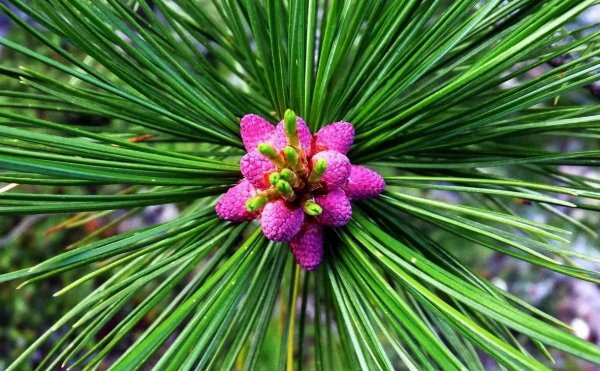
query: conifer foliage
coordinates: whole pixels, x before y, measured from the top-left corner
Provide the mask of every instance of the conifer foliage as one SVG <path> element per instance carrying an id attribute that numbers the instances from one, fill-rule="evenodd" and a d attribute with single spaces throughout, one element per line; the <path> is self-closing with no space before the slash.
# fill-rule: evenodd
<path id="1" fill-rule="evenodd" d="M 457 257 L 449 241 L 458 239 L 466 252 L 487 249 L 570 277 L 599 283 L 598 272 L 588 268 L 599 260 L 568 246 L 575 233 L 598 239 L 595 229 L 570 214 L 573 209 L 597 213 L 598 181 L 564 169 L 599 166 L 600 105 L 572 103 L 568 96 L 597 80 L 600 31 L 593 27 L 572 27 L 572 20 L 598 0 L 385 0 L 381 1 L 327 0 L 10 0 L 11 8 L 0 3 L 0 10 L 36 41 L 29 44 L 0 36 L 0 45 L 28 61 L 21 66 L 0 65 L 0 74 L 21 82 L 19 89 L 0 90 L 0 181 L 15 185 L 0 194 L 0 215 L 64 214 L 64 230 L 82 220 L 105 219 L 115 225 L 153 205 L 176 204 L 182 212 L 173 220 L 101 238 L 111 223 L 58 255 L 31 267 L 0 274 L 0 282 L 16 280 L 29 285 L 75 269 L 81 276 L 54 294 L 57 300 L 89 281 L 97 287 L 53 325 L 8 367 L 15 371 L 28 364 L 36 349 L 45 349 L 39 370 L 62 365 L 75 369 L 158 370 L 286 368 L 290 369 L 483 369 L 482 353 L 509 369 L 547 369 L 552 363 L 551 350 L 600 364 L 600 348 L 575 336 L 565 324 L 489 282 Z M 386 187 L 380 196 L 352 202 L 351 219 L 338 228 L 324 228 L 322 262 L 312 273 L 298 268 L 286 242 L 269 241 L 255 221 L 222 221 L 215 212 L 216 201 L 241 179 L 240 159 L 246 152 L 240 133 L 240 119 L 250 113 L 277 124 L 289 108 L 303 118 L 312 134 L 332 122 L 352 123 L 356 140 L 345 156 L 353 163 L 383 174 Z M 514 200 L 525 200 L 546 222 L 533 221 Z M 64 120 L 67 115 L 104 118 L 102 125 Z M 555 141 L 574 139 L 582 144 L 574 151 L 559 150 Z M 548 63 L 567 54 L 570 60 L 552 67 Z M 432 190 L 448 192 L 453 199 L 439 199 Z"/>

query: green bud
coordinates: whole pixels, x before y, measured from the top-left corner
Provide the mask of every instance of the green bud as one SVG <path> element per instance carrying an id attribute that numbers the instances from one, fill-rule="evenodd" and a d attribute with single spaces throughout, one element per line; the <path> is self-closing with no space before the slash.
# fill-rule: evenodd
<path id="1" fill-rule="evenodd" d="M 265 156 L 269 158 L 271 158 L 279 155 L 278 154 L 277 151 L 274 146 L 268 143 L 260 143 L 258 146 L 258 151 Z"/>
<path id="2" fill-rule="evenodd" d="M 293 147 L 289 146 L 286 146 L 283 151 L 287 161 L 294 167 L 297 166 L 298 162 L 298 155 L 296 151 Z"/>
<path id="3" fill-rule="evenodd" d="M 311 184 L 315 184 L 319 182 L 323 176 L 327 168 L 327 161 L 324 159 L 320 159 L 318 160 L 317 160 L 313 167 L 312 171 L 309 176 L 308 181 Z"/>
<path id="4" fill-rule="evenodd" d="M 322 176 L 325 172 L 327 168 L 327 161 L 324 159 L 319 159 L 315 164 L 314 169 L 313 167 L 313 172 L 316 172 L 317 175 Z"/>
<path id="5" fill-rule="evenodd" d="M 269 175 L 269 180 L 270 184 L 275 185 L 281 179 L 281 175 L 277 172 L 275 172 Z"/>
<path id="6" fill-rule="evenodd" d="M 282 169 L 280 173 L 281 179 L 285 180 L 285 181 L 289 182 L 292 180 L 293 176 L 293 171 L 288 168 L 284 168 L 286 169 Z"/>
<path id="7" fill-rule="evenodd" d="M 284 114 L 284 128 L 289 145 L 297 149 L 300 149 L 300 144 L 297 131 L 297 124 L 296 115 L 294 111 L 288 109 Z"/>
<path id="8" fill-rule="evenodd" d="M 276 189 L 284 196 L 290 198 L 288 197 L 293 197 L 294 193 L 292 187 L 287 181 L 281 180 L 276 183 Z"/>
<path id="9" fill-rule="evenodd" d="M 304 211 L 307 215 L 316 216 L 320 215 L 323 211 L 320 205 L 311 200 L 309 200 L 304 203 L 303 207 Z"/>
<path id="10" fill-rule="evenodd" d="M 290 109 L 287 109 L 284 114 L 284 123 L 285 131 L 288 136 L 295 134 L 297 130 L 297 126 L 296 115 L 294 111 Z"/>
<path id="11" fill-rule="evenodd" d="M 268 143 L 260 143 L 258 146 L 258 151 L 266 157 L 270 159 L 278 168 L 281 168 L 285 166 L 285 162 L 281 155 L 279 153 L 275 148 L 274 146 Z"/>
<path id="12" fill-rule="evenodd" d="M 257 195 L 257 196 L 251 198 L 246 201 L 246 207 L 247 211 L 252 212 L 253 212 L 265 206 L 268 201 L 267 197 L 261 195 Z"/>

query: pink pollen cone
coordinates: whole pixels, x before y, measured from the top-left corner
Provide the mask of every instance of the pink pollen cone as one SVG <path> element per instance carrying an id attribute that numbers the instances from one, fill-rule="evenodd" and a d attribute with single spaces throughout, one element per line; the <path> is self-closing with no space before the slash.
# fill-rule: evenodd
<path id="1" fill-rule="evenodd" d="M 352 214 L 352 208 L 349 199 L 341 189 L 336 189 L 324 195 L 316 197 L 315 202 L 323 208 L 322 214 L 316 216 L 317 221 L 325 225 L 335 227 L 340 227 L 345 225 L 350 221 Z"/>
<path id="2" fill-rule="evenodd" d="M 311 152 L 311 146 L 312 136 L 308 127 L 302 118 L 296 116 L 297 126 L 297 131 L 299 140 L 302 147 L 305 151 L 308 156 Z M 280 121 L 276 127 L 273 136 L 273 142 L 275 147 L 280 150 L 287 146 L 288 144 L 287 136 L 286 135 L 283 121 Z"/>
<path id="3" fill-rule="evenodd" d="M 323 229 L 322 225 L 314 221 L 308 221 L 303 224 L 301 231 L 290 241 L 290 248 L 298 265 L 308 271 L 312 271 L 319 266 L 323 258 Z"/>
<path id="4" fill-rule="evenodd" d="M 269 239 L 273 241 L 289 241 L 300 231 L 304 218 L 304 212 L 301 208 L 297 207 L 296 208 L 288 207 L 284 201 L 280 199 L 268 203 L 265 207 L 262 213 L 261 224 L 264 235 Z"/>
<path id="5" fill-rule="evenodd" d="M 276 127 L 263 118 L 257 115 L 249 114 L 242 117 L 240 124 L 240 131 L 243 143 L 248 152 L 255 150 L 260 143 L 269 141 Z"/>
<path id="6" fill-rule="evenodd" d="M 215 208 L 217 214 L 220 219 L 231 221 L 242 221 L 255 219 L 258 215 L 256 212 L 252 213 L 248 212 L 245 205 L 246 201 L 256 194 L 255 188 L 245 179 L 236 185 L 228 189 L 228 190 L 218 201 Z"/>
<path id="7" fill-rule="evenodd" d="M 273 161 L 258 152 L 258 147 L 262 142 L 271 145 L 281 152 L 289 145 L 283 121 L 276 125 L 257 115 L 249 114 L 242 117 L 240 124 L 241 137 L 247 152 L 240 160 L 240 169 L 244 177 L 240 183 L 232 187 L 218 200 L 215 209 L 219 218 L 231 221 L 243 221 L 259 218 L 264 236 L 273 241 L 288 242 L 297 263 L 307 271 L 315 270 L 322 262 L 324 254 L 324 227 L 341 227 L 347 224 L 352 216 L 351 200 L 359 200 L 377 196 L 385 189 L 385 179 L 375 171 L 362 166 L 352 165 L 346 155 L 353 145 L 355 130 L 351 123 L 340 121 L 324 126 L 312 136 L 308 127 L 302 118 L 296 116 L 297 131 L 291 141 L 297 145 L 296 134 L 303 153 L 286 152 L 285 160 L 273 157 Z M 252 207 L 264 206 L 253 212 L 247 212 L 246 201 L 264 191 L 264 198 L 256 199 Z M 323 173 L 312 173 L 317 161 L 325 160 L 326 166 Z M 270 174 L 288 166 L 286 174 L 279 174 L 280 180 L 275 176 L 269 181 Z M 290 110 L 285 113 L 288 120 L 296 114 Z M 262 150 L 272 156 L 272 149 L 265 146 Z M 313 201 L 322 209 L 304 202 Z M 322 213 L 315 216 L 306 216 L 304 212 L 312 214 Z M 286 183 L 281 179 L 294 180 Z M 302 162 L 301 166 L 297 163 L 298 159 Z"/>
<path id="8" fill-rule="evenodd" d="M 350 173 L 351 166 L 350 162 L 346 156 L 338 152 L 330 150 L 324 151 L 315 154 L 312 158 L 313 167 L 317 160 L 324 159 L 327 161 L 327 167 L 321 181 L 325 184 L 327 189 L 330 190 L 336 189 L 341 187 L 346 183 Z"/>
<path id="9" fill-rule="evenodd" d="M 347 122 L 336 122 L 325 126 L 318 131 L 314 137 L 314 146 L 313 150 L 315 153 L 326 150 L 331 150 L 346 154 L 350 149 L 354 141 L 355 133 L 353 125 Z"/>
<path id="10" fill-rule="evenodd" d="M 343 188 L 349 198 L 353 200 L 360 200 L 378 196 L 385 188 L 385 182 L 382 176 L 373 170 L 359 165 L 352 165 L 348 181 Z"/>
<path id="11" fill-rule="evenodd" d="M 242 157 L 240 161 L 240 169 L 244 177 L 255 187 L 260 189 L 264 189 L 270 186 L 268 179 L 268 174 L 276 169 L 275 165 L 266 157 L 255 150 L 253 150 Z"/>

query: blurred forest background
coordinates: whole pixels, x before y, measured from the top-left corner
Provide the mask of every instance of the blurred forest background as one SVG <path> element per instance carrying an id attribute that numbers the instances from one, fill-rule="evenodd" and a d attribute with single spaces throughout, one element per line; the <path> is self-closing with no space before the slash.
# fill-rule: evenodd
<path id="1" fill-rule="evenodd" d="M 600 287 L 595 284 L 581 281 L 551 272 L 466 243 L 436 229 L 432 237 L 454 247 L 456 255 L 494 283 L 571 325 L 579 336 L 600 345 Z M 4 273 L 34 265 L 67 248 L 125 231 L 170 220 L 178 214 L 178 205 L 167 205 L 136 210 L 79 214 L 76 216 L 59 214 L 19 217 L 0 216 L 0 272 Z M 95 283 L 91 281 L 56 299 L 52 294 L 80 276 L 81 271 L 74 270 L 61 275 L 20 287 L 14 282 L 0 284 L 0 371 L 64 313 L 81 300 Z M 571 249 L 600 257 L 597 250 L 600 246 L 597 233 L 600 229 L 600 214 L 564 209 L 569 216 L 580 221 L 590 228 L 586 231 L 574 231 Z M 56 117 L 60 121 L 89 126 L 122 125 L 118 122 L 111 122 L 101 117 L 88 116 L 85 112 L 64 114 L 49 107 L 34 108 L 34 114 L 40 117 Z M 10 22 L 8 17 L 0 13 L 0 35 L 33 48 L 51 57 L 55 56 Z M 558 97 L 546 104 L 597 103 L 600 99 L 600 82 L 571 95 Z M 545 146 L 572 150 L 583 149 L 598 149 L 598 138 L 582 138 L 576 141 L 556 137 Z M 558 218 L 547 220 L 533 206 L 514 199 L 522 216 L 572 230 L 571 225 Z M 6 93 L 21 88 L 15 85 L 14 80 L 0 77 L 0 110 L 31 110 L 12 104 Z M 0 66 L 14 68 L 32 63 L 18 54 L 0 47 Z M 591 370 L 597 367 L 554 353 L 557 369 L 567 370 L 578 369 Z M 600 5 L 581 15 L 574 26 L 590 25 L 600 23 Z M 457 194 L 443 191 L 427 192 L 428 197 L 467 204 L 470 200 L 459 200 Z M 569 172 L 600 180 L 600 174 L 592 169 L 573 167 Z M 111 190 L 97 188 L 80 189 L 81 193 L 107 193 Z M 44 347 L 34 355 L 30 368 L 43 358 Z M 549 65 L 529 72 L 533 77 L 554 67 Z M 46 193 L 62 194 L 66 190 L 57 185 L 52 189 L 45 189 Z M 0 192 L 8 190 L 13 186 L 0 182 Z M 143 330 L 144 322 L 140 323 L 138 333 Z M 565 61 L 557 60 L 553 64 L 559 65 Z M 36 186 L 19 185 L 23 188 Z M 56 333 L 56 339 L 62 334 Z M 264 360 L 266 366 L 270 360 Z M 149 316 L 158 315 L 151 312 Z"/>

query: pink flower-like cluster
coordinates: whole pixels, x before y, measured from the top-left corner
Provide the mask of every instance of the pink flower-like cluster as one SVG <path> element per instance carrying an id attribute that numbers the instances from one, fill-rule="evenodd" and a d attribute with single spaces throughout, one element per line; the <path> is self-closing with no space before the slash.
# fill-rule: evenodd
<path id="1" fill-rule="evenodd" d="M 354 127 L 348 122 L 336 122 L 323 127 L 313 136 L 304 121 L 288 109 L 283 120 L 276 127 L 263 118 L 252 114 L 244 116 L 241 121 L 241 134 L 244 145 L 248 153 L 241 158 L 240 166 L 244 179 L 230 189 L 221 197 L 216 206 L 216 212 L 221 219 L 232 221 L 244 221 L 259 218 L 264 235 L 270 240 L 288 242 L 297 263 L 307 270 L 314 270 L 320 265 L 323 255 L 324 226 L 341 227 L 348 223 L 352 215 L 351 200 L 365 199 L 379 195 L 385 187 L 385 182 L 377 172 L 362 166 L 352 165 L 346 155 L 354 141 Z"/>

